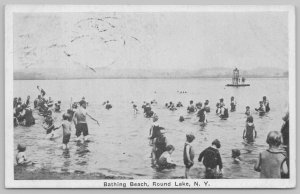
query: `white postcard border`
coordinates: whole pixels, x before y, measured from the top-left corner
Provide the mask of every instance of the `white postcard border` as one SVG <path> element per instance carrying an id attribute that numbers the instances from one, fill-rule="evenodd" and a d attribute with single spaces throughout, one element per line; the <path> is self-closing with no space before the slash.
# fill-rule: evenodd
<path id="1" fill-rule="evenodd" d="M 127 185 L 125 188 L 216 188 L 292 188 L 296 186 L 296 106 L 295 53 L 295 7 L 288 5 L 220 5 L 207 5 L 203 6 L 197 5 L 109 5 L 7 5 L 5 8 L 5 184 L 6 188 L 124 188 L 124 186 L 109 187 L 105 187 L 104 183 L 123 183 Z M 292 169 L 290 173 L 290 179 L 222 179 L 208 180 L 204 179 L 178 180 L 170 179 L 160 180 L 75 180 L 14 180 L 14 154 L 13 131 L 13 112 L 12 108 L 13 90 L 13 13 L 20 13 L 61 12 L 269 12 L 267 11 L 278 12 L 288 12 L 289 48 L 289 100 L 290 122 L 290 168 Z M 171 186 L 159 187 L 153 186 L 153 182 L 165 183 L 170 183 Z M 137 183 L 147 183 L 149 186 L 130 186 L 130 182 Z M 191 186 L 179 186 L 181 182 L 189 183 Z M 201 186 L 195 186 L 194 182 L 198 182 Z"/>

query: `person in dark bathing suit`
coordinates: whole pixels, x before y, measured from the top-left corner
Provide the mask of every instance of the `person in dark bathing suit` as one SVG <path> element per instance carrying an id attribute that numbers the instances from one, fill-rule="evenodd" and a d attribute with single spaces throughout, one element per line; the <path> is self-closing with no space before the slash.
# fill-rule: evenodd
<path id="1" fill-rule="evenodd" d="M 220 178 L 222 171 L 223 166 L 222 165 L 222 160 L 218 149 L 221 147 L 220 141 L 217 139 L 212 142 L 212 146 L 209 147 L 202 151 L 199 156 L 198 161 L 201 162 L 203 158 L 203 163 L 206 169 L 205 176 L 206 179 L 211 179 Z M 218 166 L 219 170 L 217 168 Z"/>

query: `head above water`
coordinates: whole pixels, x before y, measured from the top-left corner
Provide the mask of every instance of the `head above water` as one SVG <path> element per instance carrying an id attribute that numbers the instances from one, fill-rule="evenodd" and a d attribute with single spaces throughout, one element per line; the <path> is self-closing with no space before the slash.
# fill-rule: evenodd
<path id="1" fill-rule="evenodd" d="M 86 101 L 82 100 L 79 102 L 80 106 L 83 106 L 81 107 L 86 108 Z"/>
<path id="2" fill-rule="evenodd" d="M 281 143 L 281 133 L 277 131 L 272 131 L 270 132 L 269 132 L 267 136 L 266 143 L 270 145 L 268 146 L 273 146 L 278 147 Z"/>
<path id="3" fill-rule="evenodd" d="M 253 123 L 253 118 L 250 114 L 250 116 L 248 116 L 246 122 L 251 123 Z"/>
<path id="4" fill-rule="evenodd" d="M 24 152 L 26 150 L 26 146 L 23 144 L 18 144 L 17 149 L 19 152 Z"/>
<path id="5" fill-rule="evenodd" d="M 266 96 L 263 96 L 263 99 L 264 101 L 268 99 L 267 98 Z"/>
<path id="6" fill-rule="evenodd" d="M 64 121 L 65 120 L 69 120 L 70 116 L 68 113 L 64 113 L 62 117 Z"/>
<path id="7" fill-rule="evenodd" d="M 212 146 L 213 145 L 217 146 L 215 147 L 219 149 L 221 146 L 221 144 L 219 140 L 217 139 L 216 139 L 212 142 Z"/>
<path id="8" fill-rule="evenodd" d="M 168 145 L 166 148 L 166 151 L 174 151 L 175 149 L 176 148 L 172 145 Z"/>
<path id="9" fill-rule="evenodd" d="M 283 118 L 281 119 L 286 122 L 289 121 L 289 112 L 287 112 Z"/>
<path id="10" fill-rule="evenodd" d="M 158 115 L 154 114 L 153 118 L 153 122 L 155 122 L 159 119 Z"/>
<path id="11" fill-rule="evenodd" d="M 232 158 L 235 158 L 240 156 L 241 154 L 239 149 L 232 149 Z"/>
<path id="12" fill-rule="evenodd" d="M 194 135 L 190 133 L 191 134 L 187 134 L 186 137 L 186 141 L 190 143 L 195 139 L 195 136 Z"/>

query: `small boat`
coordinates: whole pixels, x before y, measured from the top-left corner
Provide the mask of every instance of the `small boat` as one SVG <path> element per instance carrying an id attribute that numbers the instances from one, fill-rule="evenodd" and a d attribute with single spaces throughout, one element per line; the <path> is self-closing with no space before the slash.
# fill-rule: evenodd
<path id="1" fill-rule="evenodd" d="M 236 67 L 233 71 L 232 83 L 231 84 L 227 84 L 226 86 L 233 87 L 243 87 L 250 86 L 250 84 L 245 83 L 245 79 L 246 81 L 245 77 L 242 77 L 242 80 L 240 77 L 239 71 Z"/>

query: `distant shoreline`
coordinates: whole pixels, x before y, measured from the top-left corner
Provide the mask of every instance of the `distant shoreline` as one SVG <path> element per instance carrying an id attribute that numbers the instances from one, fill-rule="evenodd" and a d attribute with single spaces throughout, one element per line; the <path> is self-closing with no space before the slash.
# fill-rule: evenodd
<path id="1" fill-rule="evenodd" d="M 15 78 L 12 80 L 81 80 L 90 79 L 88 80 L 95 79 L 230 79 L 231 81 L 232 77 L 98 77 L 100 78 L 94 77 L 88 78 L 84 77 L 80 77 L 76 78 L 77 77 L 73 78 L 24 78 L 26 79 Z M 281 78 L 290 78 L 287 76 L 267 76 L 263 77 L 247 77 L 246 80 L 251 79 L 262 79 Z"/>

